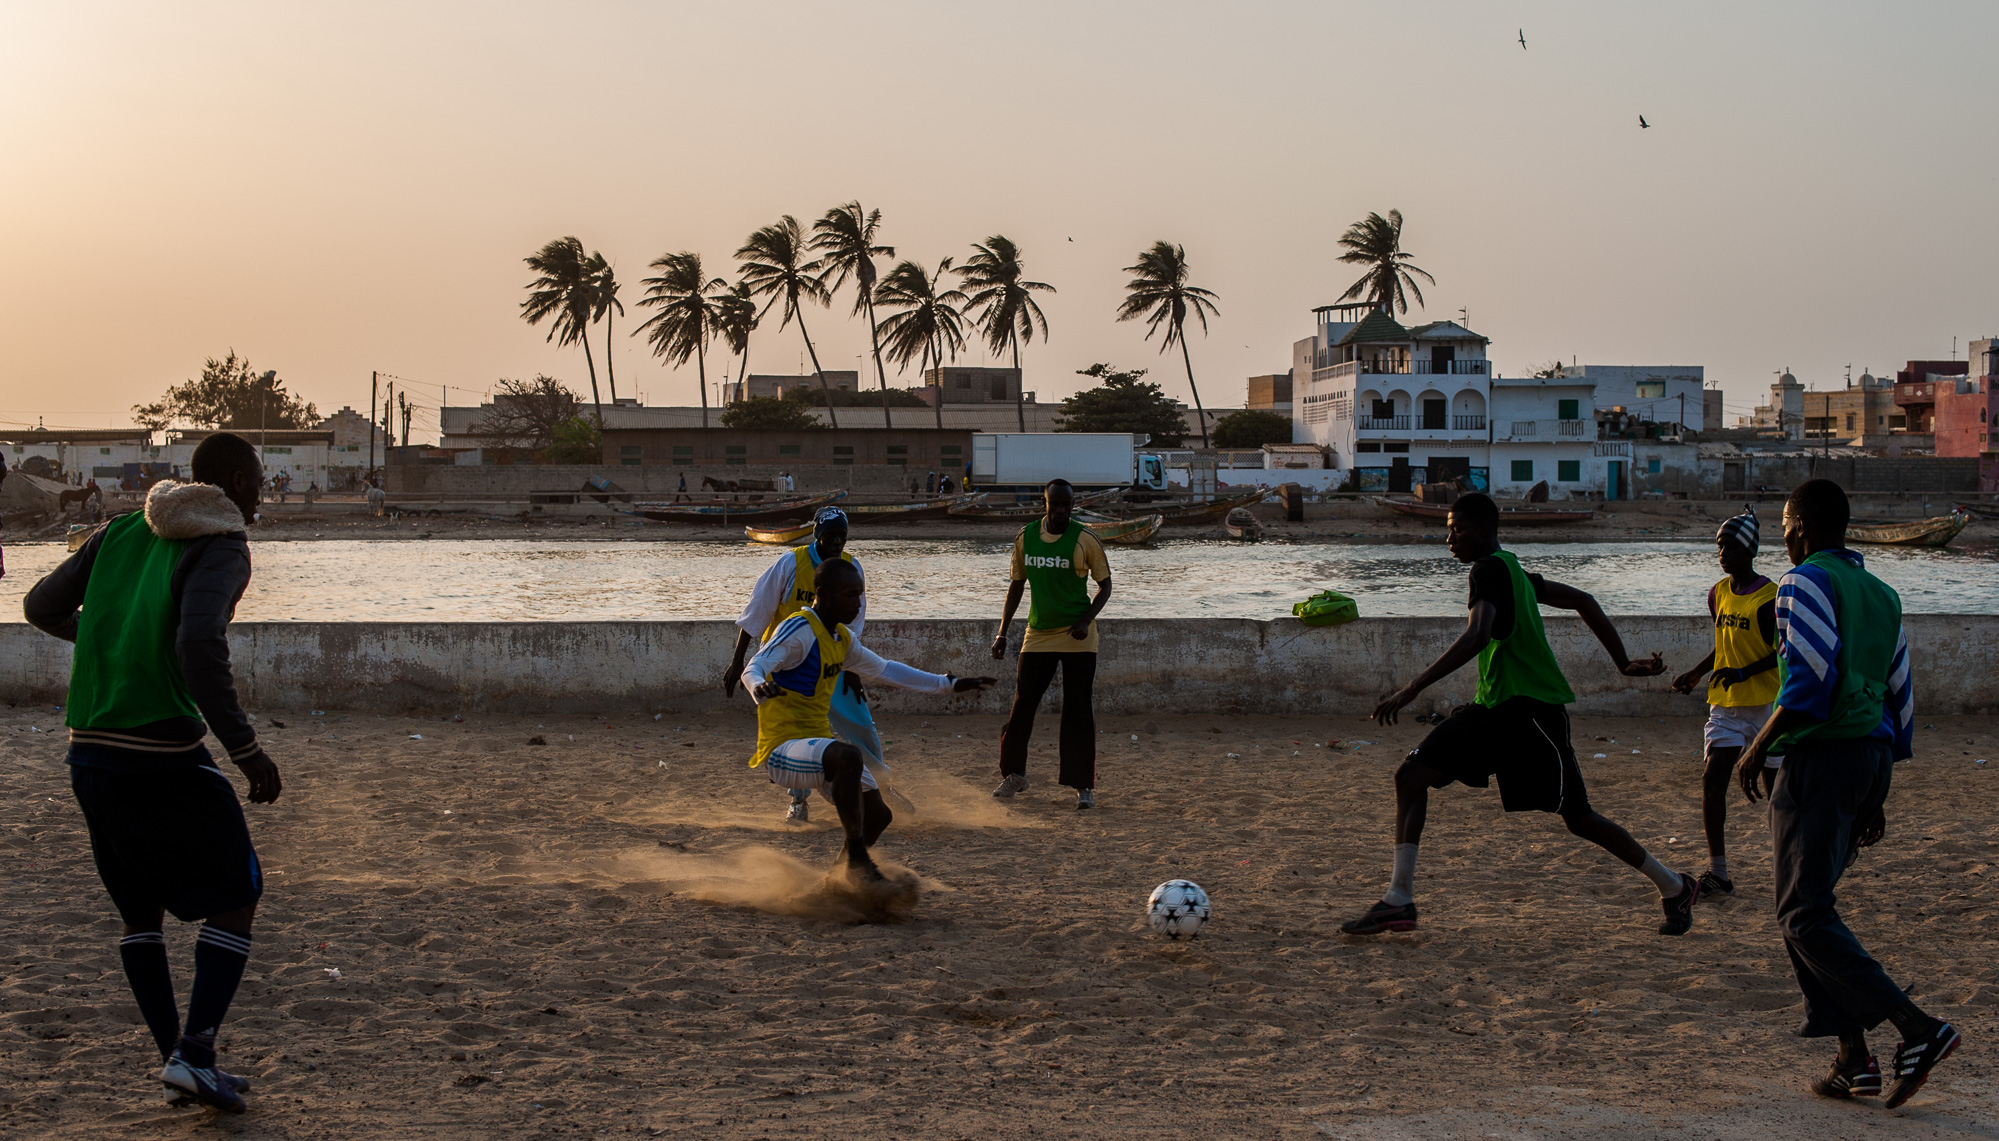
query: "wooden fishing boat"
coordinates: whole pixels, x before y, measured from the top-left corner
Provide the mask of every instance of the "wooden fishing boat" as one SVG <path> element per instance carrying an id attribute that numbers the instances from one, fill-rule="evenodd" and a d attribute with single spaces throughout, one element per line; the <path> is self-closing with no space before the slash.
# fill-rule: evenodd
<path id="1" fill-rule="evenodd" d="M 1118 519 L 1078 514 L 1078 518 L 1083 522 L 1085 527 L 1105 543 L 1120 545 L 1136 545 L 1150 541 L 1164 524 L 1164 518 L 1157 514 L 1129 519 Z"/>
<path id="2" fill-rule="evenodd" d="M 1263 532 L 1261 523 L 1247 507 L 1238 507 L 1230 510 L 1225 517 L 1224 524 L 1226 532 L 1231 539 L 1255 541 L 1262 539 Z"/>
<path id="3" fill-rule="evenodd" d="M 752 525 L 744 528 L 746 536 L 752 542 L 791 546 L 797 545 L 811 538 L 816 526 L 810 522 L 800 525 L 786 525 L 774 527 L 760 527 Z"/>
<path id="4" fill-rule="evenodd" d="M 767 524 L 808 519 L 817 509 L 844 497 L 847 493 L 843 490 L 806 497 L 766 499 L 760 496 L 739 500 L 713 501 L 655 502 L 636 503 L 631 513 L 658 522 L 728 525 L 733 524 Z"/>
<path id="5" fill-rule="evenodd" d="M 983 502 L 972 502 L 951 507 L 948 512 L 951 517 L 975 520 L 1008 521 L 1025 521 L 1045 516 L 1045 504 L 1038 502 L 996 505 Z M 1074 497 L 1074 505 L 1079 508 L 1101 504 L 1122 493 L 1122 488 L 1116 488 Z"/>
<path id="6" fill-rule="evenodd" d="M 1972 514 L 1960 506 L 1949 515 L 1905 522 L 1852 522 L 1847 526 L 1848 541 L 1873 544 L 1931 547 L 1944 547 L 1970 524 Z"/>
<path id="7" fill-rule="evenodd" d="M 1208 522 L 1226 518 L 1234 510 L 1251 507 L 1271 494 L 1268 490 L 1260 487 L 1243 491 L 1234 491 L 1211 500 L 1201 501 L 1167 502 L 1130 505 L 1130 510 L 1141 513 L 1158 514 L 1169 524 L 1181 525 Z"/>
<path id="8" fill-rule="evenodd" d="M 984 499 L 984 493 L 955 496 L 902 504 L 842 506 L 842 510 L 855 522 L 880 523 L 924 521 L 947 518 L 953 507 L 974 504 Z"/>
<path id="9" fill-rule="evenodd" d="M 1594 516 L 1590 509 L 1568 509 L 1501 505 L 1500 512 L 1502 527 L 1522 525 L 1537 525 L 1586 521 Z M 1450 508 L 1447 504 L 1428 503 L 1407 499 L 1375 496 L 1370 498 L 1378 505 L 1408 516 L 1439 521 L 1447 520 Z"/>

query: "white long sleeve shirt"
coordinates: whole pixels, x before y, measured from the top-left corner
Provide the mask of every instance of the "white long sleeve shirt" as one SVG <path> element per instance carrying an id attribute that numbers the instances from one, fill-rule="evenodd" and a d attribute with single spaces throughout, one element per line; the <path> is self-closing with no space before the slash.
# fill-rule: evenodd
<path id="1" fill-rule="evenodd" d="M 795 577 L 795 556 L 789 550 L 776 559 L 759 577 L 748 600 L 735 624 L 754 640 L 760 639 L 769 627 L 779 608 L 793 590 Z M 849 626 L 850 632 L 858 639 L 864 629 L 867 600 L 864 592 L 859 614 Z M 816 544 L 813 553 L 815 567 L 818 563 Z M 855 559 L 853 565 L 860 571 L 860 561 Z"/>
<path id="2" fill-rule="evenodd" d="M 818 650 L 817 636 L 804 616 L 795 616 L 781 625 L 770 640 L 757 650 L 744 669 L 742 682 L 757 703 L 762 704 L 755 691 L 773 675 L 797 666 Z M 842 667 L 867 683 L 879 683 L 932 695 L 950 693 L 955 681 L 950 675 L 929 673 L 903 663 L 883 658 L 853 639 Z"/>

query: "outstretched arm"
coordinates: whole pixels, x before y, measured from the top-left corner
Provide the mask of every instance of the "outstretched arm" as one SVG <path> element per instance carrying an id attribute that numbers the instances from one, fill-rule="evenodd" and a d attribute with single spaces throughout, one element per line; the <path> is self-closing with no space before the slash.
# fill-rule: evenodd
<path id="1" fill-rule="evenodd" d="M 1489 601 L 1480 601 L 1471 608 L 1466 628 L 1433 664 L 1405 687 L 1385 698 L 1377 706 L 1372 716 L 1383 725 L 1396 723 L 1398 710 L 1413 701 L 1422 691 L 1475 659 L 1491 639 L 1491 633 L 1497 614 L 1495 607 Z"/>
<path id="2" fill-rule="evenodd" d="M 1635 677 L 1652 676 L 1663 673 L 1665 668 L 1661 655 L 1655 651 L 1648 659 L 1634 662 L 1630 659 L 1615 628 L 1592 595 L 1567 585 L 1544 579 L 1539 585 L 1537 596 L 1540 603 L 1576 612 L 1602 644 L 1622 674 Z"/>
<path id="3" fill-rule="evenodd" d="M 936 674 L 923 671 L 899 661 L 887 659 L 856 643 L 849 652 L 844 669 L 851 675 L 867 682 L 879 682 L 896 687 L 932 694 L 977 690 L 996 683 L 998 679 L 990 677 L 976 677 L 960 678 L 950 674 Z"/>

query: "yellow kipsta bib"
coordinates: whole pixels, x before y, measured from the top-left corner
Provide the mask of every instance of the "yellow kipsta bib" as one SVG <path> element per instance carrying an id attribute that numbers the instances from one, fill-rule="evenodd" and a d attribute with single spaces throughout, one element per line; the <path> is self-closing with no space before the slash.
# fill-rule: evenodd
<path id="1" fill-rule="evenodd" d="M 1758 624 L 1757 611 L 1776 598 L 1778 587 L 1774 581 L 1767 581 L 1748 595 L 1736 595 L 1728 578 L 1723 578 L 1713 589 L 1715 604 L 1715 668 L 1745 668 L 1776 652 L 1774 646 L 1765 639 Z M 1707 698 L 1710 705 L 1726 707 L 1766 706 L 1776 700 L 1780 686 L 1779 672 L 1774 667 L 1727 688 L 1711 679 Z"/>

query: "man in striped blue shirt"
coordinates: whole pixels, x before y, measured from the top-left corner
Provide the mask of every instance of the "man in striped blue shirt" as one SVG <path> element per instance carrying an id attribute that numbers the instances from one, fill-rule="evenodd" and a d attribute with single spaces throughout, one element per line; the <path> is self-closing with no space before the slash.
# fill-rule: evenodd
<path id="1" fill-rule="evenodd" d="M 1770 805 L 1779 924 L 1805 1001 L 1804 1037 L 1838 1036 L 1841 1048 L 1830 1073 L 1810 1084 L 1814 1093 L 1841 1098 L 1881 1094 L 1890 1109 L 1907 1101 L 1960 1040 L 1956 1029 L 1917 1008 L 1857 940 L 1836 911 L 1835 886 L 1859 850 L 1881 839 L 1893 764 L 1912 755 L 1913 689 L 1899 596 L 1865 569 L 1862 557 L 1844 546 L 1850 506 L 1841 487 L 1819 478 L 1795 488 L 1783 511 L 1785 545 L 1795 568 L 1781 579 L 1776 604 L 1778 658 L 1782 684 L 1772 716 L 1742 756 L 1737 780 L 1750 801 L 1757 801 L 1765 754 L 1780 751 L 1784 757 Z M 1903 1035 L 1884 1091 L 1882 1072 L 1866 1043 L 1865 1032 L 1890 1019 Z"/>

